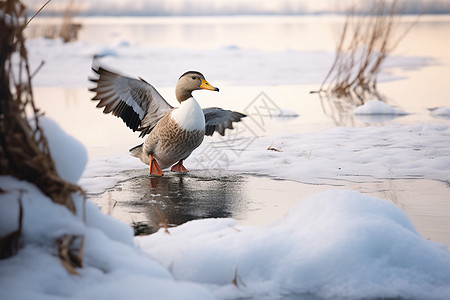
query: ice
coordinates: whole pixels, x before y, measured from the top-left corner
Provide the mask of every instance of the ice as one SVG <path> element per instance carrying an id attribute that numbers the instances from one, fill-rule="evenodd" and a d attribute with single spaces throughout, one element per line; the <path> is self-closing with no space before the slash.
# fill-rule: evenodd
<path id="1" fill-rule="evenodd" d="M 360 181 L 373 179 L 406 178 L 416 177 L 446 181 L 450 179 L 448 171 L 450 167 L 450 145 L 440 141 L 450 139 L 450 128 L 444 125 L 419 124 L 421 125 L 393 125 L 352 128 L 339 127 L 316 133 L 303 133 L 281 134 L 271 137 L 265 137 L 251 140 L 253 137 L 241 137 L 249 142 L 224 138 L 217 138 L 231 146 L 234 145 L 234 149 L 220 148 L 215 148 L 217 141 L 205 141 L 184 163 L 187 168 L 191 170 L 213 167 L 242 172 L 254 172 L 307 183 L 329 183 L 335 180 L 351 180 L 356 178 Z M 219 152 L 218 157 L 227 157 L 225 162 L 210 158 L 207 154 L 214 150 Z M 270 146 L 283 152 L 266 150 Z M 251 127 L 251 123 L 246 124 L 237 126 Z M 242 150 L 240 145 L 246 145 Z M 243 122 L 252 122 L 250 119 Z"/>
<path id="2" fill-rule="evenodd" d="M 121 180 L 126 179 L 128 175 L 124 174 L 124 171 L 134 169 L 146 169 L 148 168 L 137 159 L 128 154 L 126 155 L 117 155 L 106 157 L 102 157 L 89 160 L 86 168 L 80 181 L 80 185 L 89 193 L 100 193 L 109 188 L 113 187 Z"/>
<path id="3" fill-rule="evenodd" d="M 325 76 L 334 57 L 333 52 L 313 51 L 296 51 L 292 50 L 274 51 L 259 50 L 235 47 L 221 47 L 203 50 L 164 48 L 148 48 L 135 45 L 131 47 L 127 46 L 128 41 L 112 41 L 110 45 L 95 45 L 83 42 L 64 43 L 60 40 L 50 40 L 38 38 L 27 40 L 27 44 L 32 69 L 36 68 L 45 60 L 45 64 L 33 78 L 33 85 L 38 86 L 86 86 L 87 77 L 94 57 L 101 58 L 103 63 L 126 75 L 134 77 L 140 76 L 157 87 L 174 86 L 176 78 L 188 70 L 200 70 L 204 74 L 218 82 L 236 85 L 253 85 L 320 84 Z M 392 68 L 405 68 L 412 65 L 421 66 L 429 64 L 429 60 L 422 57 L 411 57 L 403 58 L 393 57 L 388 59 L 388 66 Z M 398 78 L 393 75 L 386 73 L 381 73 L 379 80 L 384 81 Z M 279 75 L 274 76 L 273 68 L 276 64 Z M 63 72 L 64 76 L 59 75 Z"/>
<path id="4" fill-rule="evenodd" d="M 420 237 L 406 215 L 392 203 L 350 191 L 337 191 L 329 190 L 304 200 L 281 219 L 266 226 L 257 227 L 236 225 L 231 219 L 213 219 L 192 221 L 175 228 L 171 228 L 168 235 L 162 230 L 153 235 L 135 238 L 139 247 L 170 269 L 176 278 L 206 284 L 219 298 L 232 297 L 278 297 L 282 294 L 298 293 L 316 295 L 330 299 L 343 298 L 378 298 L 445 299 L 450 293 L 450 254 L 445 246 L 436 244 Z M 239 289 L 231 284 L 237 273 Z"/>

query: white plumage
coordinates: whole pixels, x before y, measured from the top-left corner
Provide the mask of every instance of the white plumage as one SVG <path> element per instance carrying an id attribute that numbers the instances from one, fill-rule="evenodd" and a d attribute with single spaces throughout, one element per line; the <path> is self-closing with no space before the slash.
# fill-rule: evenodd
<path id="1" fill-rule="evenodd" d="M 181 102 L 180 107 L 175 109 L 171 113 L 171 118 L 183 129 L 188 131 L 197 130 L 204 130 L 205 126 L 205 119 L 204 114 L 202 109 L 196 100 L 192 97 L 187 100 Z"/>

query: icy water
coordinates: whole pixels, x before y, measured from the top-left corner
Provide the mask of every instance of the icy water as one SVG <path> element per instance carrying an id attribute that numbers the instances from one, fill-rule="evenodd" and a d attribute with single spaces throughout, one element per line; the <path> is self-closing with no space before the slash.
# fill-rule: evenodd
<path id="1" fill-rule="evenodd" d="M 327 185 L 313 185 L 248 174 L 194 171 L 184 175 L 168 173 L 162 178 L 149 178 L 145 165 L 141 170 L 127 171 L 129 179 L 100 195 L 89 195 L 90 199 L 117 218 L 135 226 L 138 234 L 152 232 L 161 226 L 174 226 L 193 219 L 215 217 L 229 217 L 237 219 L 240 224 L 259 225 L 278 219 L 300 200 L 312 194 L 331 188 L 342 188 L 355 190 L 391 201 L 407 213 L 423 237 L 444 243 L 450 248 L 450 188 L 448 183 L 421 179 L 345 181 L 331 180 Z M 197 93 L 201 106 L 220 105 L 233 110 L 241 110 L 262 91 L 281 107 L 297 112 L 299 117 L 280 120 L 270 120 L 263 135 L 269 136 L 282 132 L 316 132 L 337 126 L 365 126 L 369 125 L 429 123 L 450 124 L 448 119 L 436 119 L 429 115 L 427 108 L 441 106 L 449 106 L 450 98 L 448 79 L 450 60 L 450 40 L 442 37 L 450 36 L 450 17 L 425 17 L 406 37 L 397 50 L 397 54 L 432 58 L 430 66 L 408 69 L 393 69 L 389 71 L 400 79 L 384 83 L 378 87 L 388 102 L 412 113 L 408 116 L 386 119 L 365 119 L 354 117 L 342 103 L 319 98 L 308 91 L 317 89 L 319 85 L 256 85 L 220 86 L 221 91 L 216 98 L 218 103 L 209 103 L 203 94 Z M 341 18 L 313 17 L 297 18 L 293 17 L 225 18 L 91 18 L 81 20 L 84 27 L 79 36 L 82 40 L 91 43 L 107 44 L 114 40 L 127 40 L 138 45 L 177 48 L 215 49 L 226 46 L 272 51 L 282 50 L 333 51 L 336 25 L 342 22 Z M 84 86 L 71 88 L 51 87 L 36 87 L 35 94 L 38 105 L 65 130 L 85 144 L 90 157 L 101 157 L 116 154 L 127 154 L 129 147 L 142 142 L 119 119 L 103 115 L 89 99 L 91 95 Z M 157 87 L 163 96 L 172 99 L 173 87 Z M 51 99 L 61 99 L 57 103 Z"/>
<path id="2" fill-rule="evenodd" d="M 297 204 L 299 200 L 326 189 L 353 189 L 369 195 L 389 200 L 406 212 L 423 237 L 450 245 L 450 203 L 448 199 L 449 183 L 421 179 L 375 180 L 371 182 L 356 182 L 336 180 L 329 184 L 317 185 L 296 182 L 251 174 L 244 174 L 222 171 L 193 171 L 187 174 L 166 173 L 164 177 L 149 177 L 146 169 L 126 172 L 129 179 L 120 183 L 114 188 L 100 195 L 90 198 L 101 207 L 104 211 L 125 222 L 133 225 L 136 234 L 145 234 L 153 232 L 164 226 L 170 227 L 182 224 L 190 220 L 205 218 L 235 218 L 239 224 L 256 225 L 265 225 L 282 217 L 289 209 Z"/>

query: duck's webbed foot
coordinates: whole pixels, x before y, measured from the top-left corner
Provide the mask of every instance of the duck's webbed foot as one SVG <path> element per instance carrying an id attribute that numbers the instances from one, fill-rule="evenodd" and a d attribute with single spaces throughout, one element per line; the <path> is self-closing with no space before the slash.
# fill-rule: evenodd
<path id="1" fill-rule="evenodd" d="M 150 161 L 150 167 L 149 171 L 151 175 L 159 176 L 163 176 L 164 174 L 161 169 L 157 162 L 150 153 L 149 155 Z"/>
<path id="2" fill-rule="evenodd" d="M 183 165 L 183 160 L 180 160 L 178 163 L 172 166 L 171 171 L 176 172 L 189 172 Z"/>

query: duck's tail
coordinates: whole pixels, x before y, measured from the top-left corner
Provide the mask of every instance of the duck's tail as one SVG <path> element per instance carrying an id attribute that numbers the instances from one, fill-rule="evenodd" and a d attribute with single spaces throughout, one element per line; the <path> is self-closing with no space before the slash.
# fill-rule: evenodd
<path id="1" fill-rule="evenodd" d="M 135 157 L 139 158 L 143 163 L 148 164 L 149 164 L 149 160 L 148 156 L 146 156 L 143 152 L 143 143 L 141 144 L 136 146 L 130 149 L 129 150 L 130 154 Z"/>

